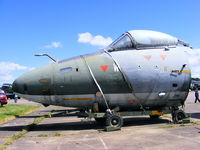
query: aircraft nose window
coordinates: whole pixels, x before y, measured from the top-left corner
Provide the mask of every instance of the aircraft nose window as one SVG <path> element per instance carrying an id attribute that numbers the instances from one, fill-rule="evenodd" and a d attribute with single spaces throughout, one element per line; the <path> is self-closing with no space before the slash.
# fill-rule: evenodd
<path id="1" fill-rule="evenodd" d="M 60 69 L 60 72 L 71 72 L 72 71 L 72 67 L 66 67 L 68 68 L 64 68 Z"/>
<path id="2" fill-rule="evenodd" d="M 121 49 L 125 50 L 129 49 L 133 47 L 133 44 L 130 38 L 126 33 L 125 35 L 124 35 L 117 40 L 112 44 L 111 45 L 109 50 L 107 51 L 123 50 Z"/>

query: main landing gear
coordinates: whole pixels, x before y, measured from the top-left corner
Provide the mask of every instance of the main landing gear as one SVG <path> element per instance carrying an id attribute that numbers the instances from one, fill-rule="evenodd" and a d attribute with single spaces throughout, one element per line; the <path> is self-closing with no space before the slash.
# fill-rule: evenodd
<path id="1" fill-rule="evenodd" d="M 185 118 L 187 118 L 187 117 L 184 111 L 177 108 L 173 108 L 172 111 L 172 120 L 174 124 L 182 123 Z"/>
<path id="2" fill-rule="evenodd" d="M 115 110 L 103 112 L 96 112 L 88 111 L 81 115 L 84 117 L 88 117 L 86 118 L 90 119 L 94 118 L 100 124 L 105 126 L 105 130 L 108 131 L 120 130 L 123 125 L 123 116 L 136 116 L 149 115 L 151 119 L 157 119 L 164 114 L 171 114 L 173 123 L 177 124 L 180 123 L 188 123 L 189 119 L 185 112 L 177 107 L 173 107 L 163 110 L 153 110 L 139 111 L 120 112 L 116 110 L 115 112 Z"/>

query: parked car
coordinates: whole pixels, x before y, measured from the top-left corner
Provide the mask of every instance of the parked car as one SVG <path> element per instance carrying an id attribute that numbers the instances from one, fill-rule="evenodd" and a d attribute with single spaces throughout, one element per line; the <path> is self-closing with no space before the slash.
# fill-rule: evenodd
<path id="1" fill-rule="evenodd" d="M 195 90 L 197 87 L 200 91 L 200 81 L 196 81 L 192 80 L 191 83 L 190 88 L 191 90 Z"/>
<path id="2" fill-rule="evenodd" d="M 6 104 L 7 104 L 7 98 L 6 93 L 2 90 L 0 90 L 0 107 Z"/>
<path id="3" fill-rule="evenodd" d="M 6 83 L 4 83 L 1 88 L 4 92 L 5 91 L 7 98 L 7 99 L 11 98 L 9 99 L 14 99 L 15 98 L 15 94 L 13 92 L 12 88 L 12 84 Z"/>

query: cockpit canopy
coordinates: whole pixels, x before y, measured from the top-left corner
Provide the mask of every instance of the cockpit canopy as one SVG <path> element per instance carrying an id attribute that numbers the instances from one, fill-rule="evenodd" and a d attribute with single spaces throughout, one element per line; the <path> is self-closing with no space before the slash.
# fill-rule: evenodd
<path id="1" fill-rule="evenodd" d="M 185 46 L 188 46 L 188 44 L 183 42 L 183 41 L 178 40 L 177 38 L 167 34 L 155 31 L 145 30 L 134 30 L 127 32 L 121 36 L 106 48 L 105 50 L 110 51 L 108 52 L 115 51 L 133 49 L 144 49 L 161 47 L 170 46 L 175 46 L 181 43 Z"/>

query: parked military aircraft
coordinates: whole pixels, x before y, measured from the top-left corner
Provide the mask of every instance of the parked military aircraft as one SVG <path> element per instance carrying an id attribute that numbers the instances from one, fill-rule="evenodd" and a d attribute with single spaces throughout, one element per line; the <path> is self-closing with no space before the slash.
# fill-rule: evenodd
<path id="1" fill-rule="evenodd" d="M 191 72 L 188 63 L 188 59 L 186 53 L 192 49 L 188 44 L 174 37 L 164 33 L 146 30 L 133 30 L 125 33 L 110 45 L 104 49 L 91 54 L 83 55 L 61 61 L 57 61 L 53 59 L 55 62 L 27 73 L 15 80 L 13 84 L 13 89 L 16 94 L 29 100 L 48 105 L 55 105 L 78 108 L 80 111 L 79 115 L 89 117 L 93 117 L 98 121 L 105 121 L 107 126 L 122 127 L 123 121 L 121 116 L 130 115 L 135 115 L 148 114 L 153 118 L 157 118 L 165 112 L 170 112 L 175 123 L 184 118 L 186 114 L 178 107 L 183 105 L 187 97 L 190 85 Z"/>

